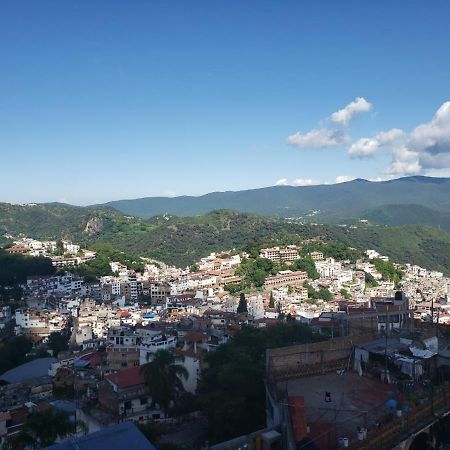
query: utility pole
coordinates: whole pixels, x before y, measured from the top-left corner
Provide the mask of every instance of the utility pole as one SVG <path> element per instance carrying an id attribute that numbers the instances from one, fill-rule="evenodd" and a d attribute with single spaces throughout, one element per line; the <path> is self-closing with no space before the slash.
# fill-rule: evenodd
<path id="1" fill-rule="evenodd" d="M 388 340 L 388 332 L 390 319 L 389 318 L 389 306 L 387 303 L 386 308 L 386 316 L 385 335 L 385 374 L 384 378 L 386 383 L 388 380 L 388 358 L 387 354 Z"/>

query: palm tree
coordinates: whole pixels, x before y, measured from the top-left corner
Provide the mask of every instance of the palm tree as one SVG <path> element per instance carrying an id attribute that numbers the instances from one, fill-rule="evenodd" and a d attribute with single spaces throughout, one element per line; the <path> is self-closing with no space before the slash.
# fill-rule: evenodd
<path id="1" fill-rule="evenodd" d="M 176 356 L 169 350 L 162 349 L 155 352 L 151 361 L 145 364 L 141 367 L 141 371 L 153 400 L 158 403 L 166 416 L 171 400 L 173 399 L 177 390 L 182 388 L 181 378 L 188 379 L 188 372 L 183 365 L 176 363 L 183 359 Z"/>

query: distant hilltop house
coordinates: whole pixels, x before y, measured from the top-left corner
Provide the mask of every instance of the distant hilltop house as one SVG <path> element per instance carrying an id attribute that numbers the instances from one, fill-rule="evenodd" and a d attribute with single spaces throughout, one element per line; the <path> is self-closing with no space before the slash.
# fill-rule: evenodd
<path id="1" fill-rule="evenodd" d="M 75 266 L 86 263 L 96 258 L 96 252 L 84 250 L 82 256 L 55 256 L 51 257 L 52 265 L 56 267 Z"/>
<path id="2" fill-rule="evenodd" d="M 312 260 L 316 261 L 320 261 L 324 259 L 324 256 L 322 252 L 314 251 L 309 254 L 309 255 Z"/>
<path id="3" fill-rule="evenodd" d="M 88 262 L 96 258 L 96 252 L 88 250 L 82 250 L 79 244 L 74 244 L 70 241 L 64 240 L 59 243 L 55 241 L 41 241 L 26 237 L 20 239 L 13 242 L 15 244 L 5 250 L 10 254 L 20 254 L 32 256 L 43 256 L 51 258 L 53 266 L 58 267 L 74 266 Z M 58 244 L 62 247 L 61 251 L 64 255 L 61 254 L 56 256 L 55 253 L 58 248 Z"/>

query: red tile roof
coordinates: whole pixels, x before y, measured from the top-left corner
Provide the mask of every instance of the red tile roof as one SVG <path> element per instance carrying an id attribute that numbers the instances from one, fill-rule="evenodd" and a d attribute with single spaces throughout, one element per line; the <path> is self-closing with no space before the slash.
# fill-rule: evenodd
<path id="1" fill-rule="evenodd" d="M 100 365 L 102 362 L 103 356 L 102 358 L 102 353 L 97 351 L 98 352 L 95 352 L 84 355 L 81 357 L 79 358 L 81 359 L 89 361 L 91 367 L 94 367 Z"/>
<path id="2" fill-rule="evenodd" d="M 144 377 L 140 372 L 141 366 L 133 366 L 135 367 L 128 368 L 112 374 L 107 375 L 105 378 L 111 383 L 118 386 L 120 388 L 126 388 L 143 384 L 145 383 Z"/>
<path id="3" fill-rule="evenodd" d="M 44 411 L 50 409 L 54 408 L 53 407 L 51 404 L 46 401 L 44 401 L 37 403 L 37 409 L 40 411 Z"/>
<path id="4" fill-rule="evenodd" d="M 207 335 L 204 333 L 195 331 L 191 331 L 187 333 L 186 334 L 183 339 L 186 342 L 201 342 L 207 339 Z"/>

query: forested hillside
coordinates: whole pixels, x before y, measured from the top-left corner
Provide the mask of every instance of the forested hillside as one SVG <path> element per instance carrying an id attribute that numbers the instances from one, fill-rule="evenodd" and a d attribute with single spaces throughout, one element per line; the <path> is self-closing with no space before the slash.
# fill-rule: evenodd
<path id="1" fill-rule="evenodd" d="M 319 238 L 325 242 L 338 242 L 361 250 L 372 248 L 391 257 L 396 261 L 416 264 L 450 273 L 450 235 L 445 231 L 422 225 L 384 226 L 361 224 L 354 226 L 314 225 L 223 210 L 216 211 L 200 216 L 183 218 L 165 215 L 146 220 L 129 217 L 108 208 L 83 208 L 60 205 L 13 206 L 0 203 L 0 234 L 24 235 L 40 239 L 55 239 L 66 238 L 93 249 L 107 249 L 110 255 L 122 252 L 135 260 L 137 256 L 144 256 L 180 266 L 186 266 L 211 252 L 234 248 L 241 249 L 253 249 L 259 246 L 278 244 L 297 244 L 306 239 Z"/>

